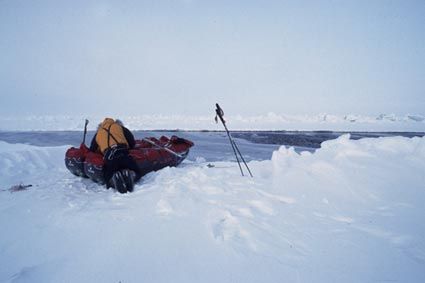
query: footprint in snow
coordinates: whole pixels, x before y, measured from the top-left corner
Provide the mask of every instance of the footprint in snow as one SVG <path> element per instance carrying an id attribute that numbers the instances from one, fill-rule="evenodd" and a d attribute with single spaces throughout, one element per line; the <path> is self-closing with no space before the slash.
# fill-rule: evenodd
<path id="1" fill-rule="evenodd" d="M 246 239 L 249 235 L 247 231 L 242 228 L 239 221 L 237 217 L 233 216 L 229 211 L 220 211 L 215 216 L 211 227 L 213 236 L 216 240 L 226 242 L 224 241 Z"/>

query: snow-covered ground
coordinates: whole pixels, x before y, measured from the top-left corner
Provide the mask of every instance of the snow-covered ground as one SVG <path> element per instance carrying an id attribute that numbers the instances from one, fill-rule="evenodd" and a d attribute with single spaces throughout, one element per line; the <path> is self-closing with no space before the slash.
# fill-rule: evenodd
<path id="1" fill-rule="evenodd" d="M 4 190 L 0 194 L 0 282 L 362 282 L 425 282 L 425 175 L 425 138 L 390 137 L 371 139 L 351 140 L 347 135 L 322 143 L 321 148 L 313 152 L 306 151 L 301 153 L 282 147 L 273 153 L 271 159 L 248 162 L 255 178 L 241 177 L 237 165 L 230 161 L 212 161 L 200 151 L 193 151 L 192 156 L 178 168 L 167 168 L 144 177 L 131 194 L 121 195 L 91 182 L 71 175 L 64 166 L 64 153 L 68 146 L 38 146 L 0 142 L 0 188 Z M 26 190 L 13 192 L 6 189 L 20 183 L 34 185 Z M 247 141 L 244 149 L 250 154 L 259 145 L 253 144 L 249 150 Z M 214 146 L 213 140 L 206 138 L 207 148 Z M 212 163 L 216 167 L 208 168 L 207 163 Z"/>
<path id="2" fill-rule="evenodd" d="M 318 130 L 341 131 L 390 131 L 413 132 L 425 132 L 425 116 L 417 114 L 407 114 L 402 116 L 398 116 L 393 114 L 382 114 L 375 116 L 321 114 L 315 115 L 287 115 L 272 113 L 273 112 L 263 115 L 251 116 L 233 115 L 229 115 L 225 117 L 231 130 Z M 92 123 L 88 125 L 91 130 L 95 129 L 97 125 L 105 117 L 92 115 L 86 116 L 33 116 L 0 116 L 0 130 L 5 131 L 18 131 L 41 130 L 45 131 L 68 130 L 81 130 L 84 126 L 84 119 L 88 118 Z M 120 117 L 130 129 L 135 130 L 179 129 L 182 130 L 223 130 L 222 125 L 214 122 L 214 112 L 212 111 L 210 115 L 198 116 L 176 115 L 147 115 L 133 116 L 113 115 L 113 117 Z"/>

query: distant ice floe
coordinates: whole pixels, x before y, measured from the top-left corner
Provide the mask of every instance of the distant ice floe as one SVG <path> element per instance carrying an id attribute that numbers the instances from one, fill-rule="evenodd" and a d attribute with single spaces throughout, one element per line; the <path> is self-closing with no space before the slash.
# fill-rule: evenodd
<path id="1" fill-rule="evenodd" d="M 403 116 L 397 116 L 393 114 L 381 114 L 377 116 L 369 116 L 349 114 L 345 115 L 334 115 L 325 113 L 316 115 L 285 115 L 271 112 L 264 115 L 249 116 L 237 115 L 230 115 L 225 118 L 230 129 L 235 130 L 317 130 L 340 131 L 408 131 L 421 132 L 425 131 L 425 116 L 410 114 Z M 222 124 L 216 124 L 214 120 L 214 112 L 209 115 L 199 116 L 177 115 L 140 115 L 136 116 L 120 115 L 116 116 L 110 115 L 114 118 L 120 118 L 127 126 L 133 130 L 223 130 Z M 84 126 L 84 119 L 88 118 L 91 122 L 88 129 L 94 130 L 99 122 L 103 120 L 104 116 L 95 115 L 81 116 L 53 116 L 49 115 L 41 116 L 36 116 L 31 116 L 9 117 L 4 116 L 0 117 L 0 130 L 5 131 L 34 131 L 81 130 Z"/>

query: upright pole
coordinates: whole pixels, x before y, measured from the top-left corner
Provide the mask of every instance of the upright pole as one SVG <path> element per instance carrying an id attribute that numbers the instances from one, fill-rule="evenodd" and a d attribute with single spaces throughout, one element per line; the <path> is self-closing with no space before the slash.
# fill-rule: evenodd
<path id="1" fill-rule="evenodd" d="M 230 142 L 235 155 L 241 172 L 242 176 L 244 176 L 242 168 L 239 161 L 238 154 L 245 165 L 251 177 L 253 177 L 253 176 L 250 170 L 241 153 L 239 149 L 231 136 L 231 135 L 226 125 L 226 123 L 223 117 L 224 116 L 224 112 L 218 104 L 217 102 L 216 104 L 216 123 L 217 121 L 217 116 L 219 117 L 225 129 Z"/>
<path id="2" fill-rule="evenodd" d="M 85 144 L 86 137 L 87 131 L 87 126 L 89 122 L 89 120 L 87 119 L 85 119 L 84 134 L 83 138 L 83 142 L 81 143 Z"/>
<path id="3" fill-rule="evenodd" d="M 225 121 L 223 117 L 224 113 L 223 111 L 217 103 L 216 106 L 216 123 L 217 121 L 217 116 L 219 117 L 225 129 L 231 145 L 237 161 L 242 176 L 244 176 L 242 168 L 236 151 L 235 146 L 233 142 L 229 132 L 225 123 Z"/>
<path id="4" fill-rule="evenodd" d="M 239 149 L 234 141 L 235 140 L 232 140 L 236 149 L 240 156 L 243 162 L 249 173 L 252 178 L 253 176 L 248 166 L 241 153 Z"/>

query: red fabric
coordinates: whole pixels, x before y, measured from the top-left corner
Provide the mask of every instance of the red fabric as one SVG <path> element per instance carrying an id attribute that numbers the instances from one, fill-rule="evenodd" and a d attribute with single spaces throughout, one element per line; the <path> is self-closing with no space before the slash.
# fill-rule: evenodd
<path id="1" fill-rule="evenodd" d="M 162 145 L 164 145 L 169 142 L 170 139 L 165 136 L 161 136 L 160 140 L 159 140 Z"/>
<path id="2" fill-rule="evenodd" d="M 136 140 L 136 148 L 131 150 L 130 151 L 130 155 L 137 161 L 141 161 L 145 160 L 152 161 L 156 161 L 160 159 L 169 159 L 169 157 L 172 157 L 172 154 L 158 147 L 155 147 L 147 142 L 140 140 Z M 92 163 L 99 166 L 103 165 L 103 157 L 100 153 L 96 153 L 90 152 L 88 148 L 82 143 L 79 148 L 72 147 L 67 150 L 66 155 L 67 158 L 82 158 L 86 160 L 86 162 Z M 190 141 L 174 136 L 170 139 L 164 136 L 162 136 L 159 140 L 155 138 L 148 138 L 160 146 L 165 146 L 171 150 L 177 153 L 182 153 L 186 151 L 194 144 Z"/>
<path id="3" fill-rule="evenodd" d="M 83 144 L 81 144 L 79 148 L 72 147 L 68 149 L 65 155 L 66 158 L 82 158 L 84 159 L 89 151 L 89 149 Z"/>
<path id="4" fill-rule="evenodd" d="M 145 141 L 141 140 L 136 140 L 136 144 L 135 148 L 137 149 L 142 148 L 150 148 L 154 146 L 149 143 Z"/>
<path id="5" fill-rule="evenodd" d="M 103 155 L 99 153 L 89 152 L 86 156 L 85 162 L 92 164 L 96 166 L 103 166 L 104 161 L 103 160 Z"/>

